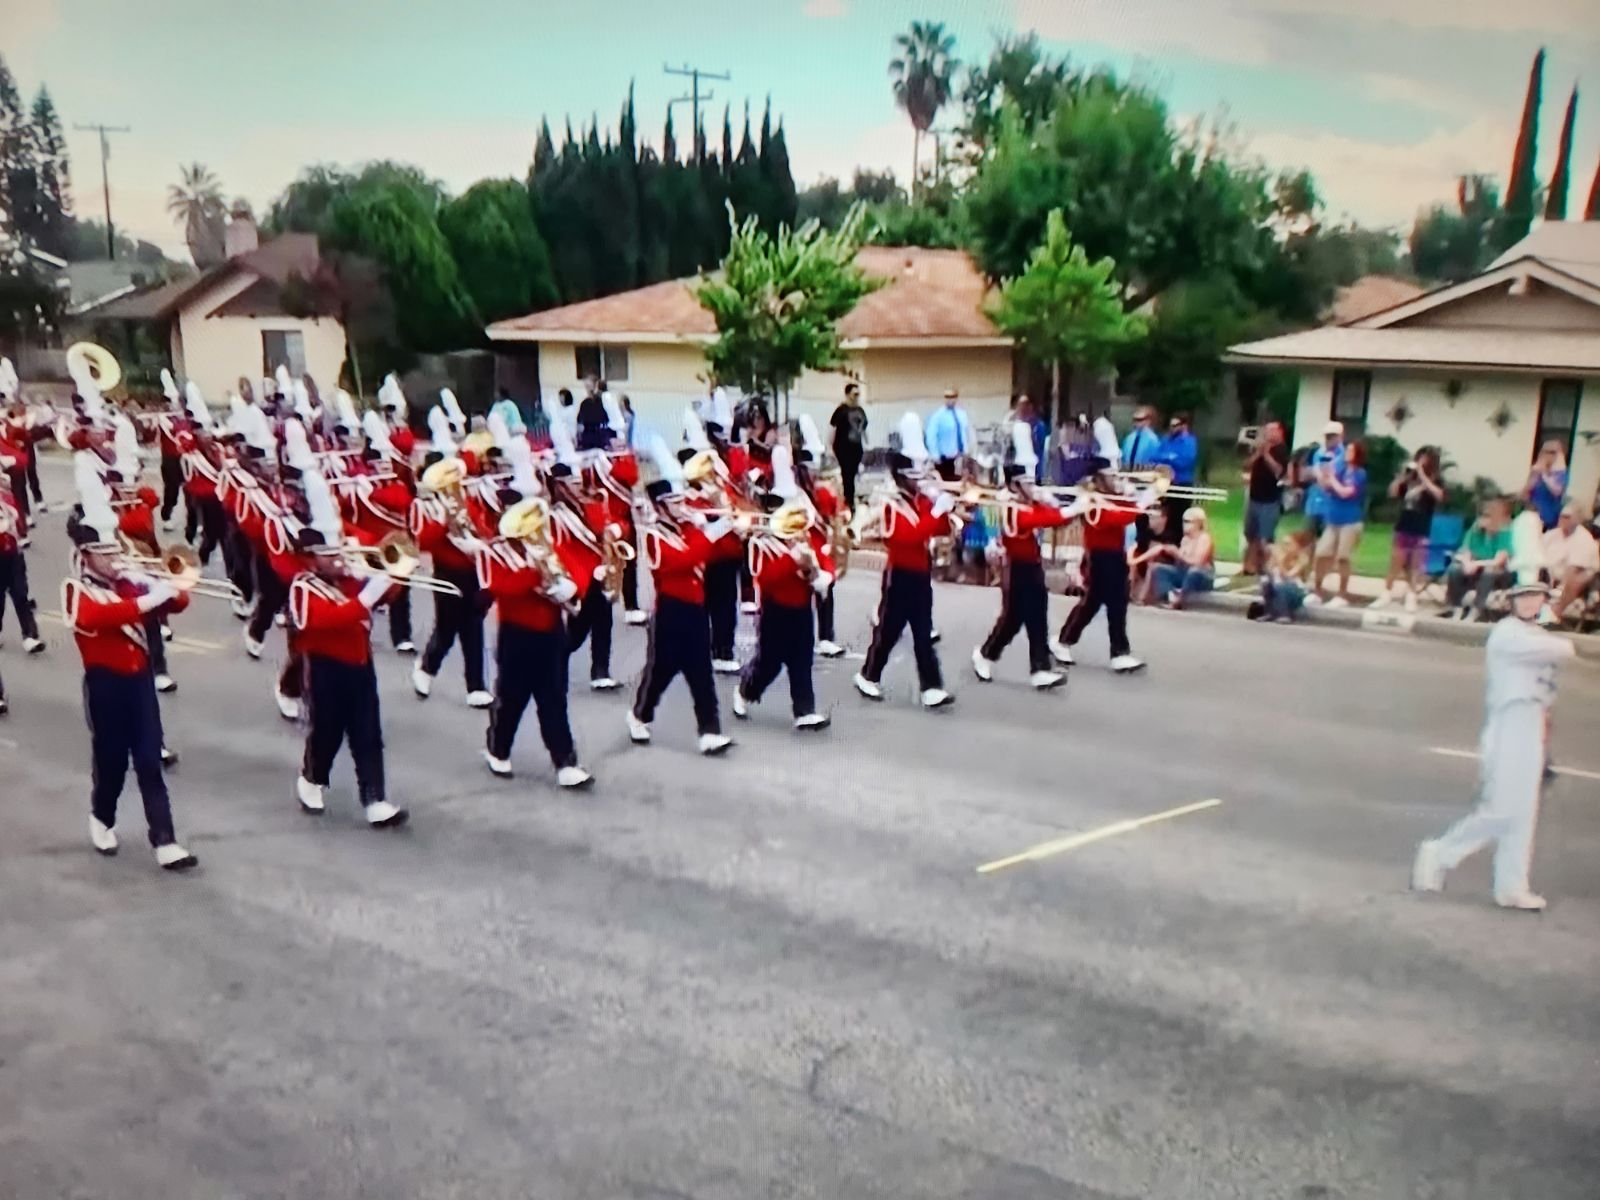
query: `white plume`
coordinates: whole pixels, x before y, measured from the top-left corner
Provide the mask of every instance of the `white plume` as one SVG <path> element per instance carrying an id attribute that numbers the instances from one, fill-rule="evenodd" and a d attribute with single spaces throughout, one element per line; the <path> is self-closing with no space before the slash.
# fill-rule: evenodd
<path id="1" fill-rule="evenodd" d="M 0 398 L 8 398 L 16 395 L 20 382 L 14 366 L 9 358 L 0 356 Z"/>
<path id="2" fill-rule="evenodd" d="M 448 387 L 440 388 L 439 399 L 449 417 L 452 429 L 458 436 L 463 436 L 467 430 L 468 424 L 466 416 L 452 390 Z"/>
<path id="3" fill-rule="evenodd" d="M 409 410 L 403 391 L 394 373 L 389 373 L 385 377 L 378 391 L 378 400 L 380 405 L 389 410 L 399 419 L 403 419 Z"/>
<path id="4" fill-rule="evenodd" d="M 901 443 L 900 452 L 918 465 L 924 464 L 929 458 L 924 435 L 923 425 L 919 415 L 913 411 L 908 411 L 902 416 L 899 426 Z"/>
<path id="5" fill-rule="evenodd" d="M 361 419 L 357 412 L 353 399 L 348 392 L 341 388 L 336 390 L 334 398 L 334 409 L 338 415 L 337 424 L 349 434 L 353 434 L 362 427 Z"/>
<path id="6" fill-rule="evenodd" d="M 1038 466 L 1038 457 L 1034 442 L 1033 431 L 1025 421 L 1017 420 L 1012 423 L 1013 463 L 1031 474 Z"/>
<path id="7" fill-rule="evenodd" d="M 388 428 L 380 414 L 375 410 L 369 410 L 363 414 L 360 426 L 369 444 L 385 454 L 393 453 L 394 449 Z"/>
<path id="8" fill-rule="evenodd" d="M 692 406 L 684 410 L 683 427 L 683 439 L 686 445 L 696 451 L 711 449 L 711 445 L 704 426 L 698 414 Z"/>
<path id="9" fill-rule="evenodd" d="M 800 491 L 794 472 L 792 454 L 788 446 L 781 444 L 774 446 L 771 453 L 771 463 L 773 478 L 772 491 L 782 499 L 787 500 L 794 498 Z"/>
<path id="10" fill-rule="evenodd" d="M 816 423 L 810 413 L 802 412 L 797 419 L 801 437 L 802 447 L 811 455 L 814 462 L 820 462 L 825 452 L 825 446 Z"/>
<path id="11" fill-rule="evenodd" d="M 138 478 L 141 460 L 137 431 L 131 420 L 123 412 L 117 411 L 112 414 L 115 467 L 125 482 L 131 483 Z"/>
<path id="12" fill-rule="evenodd" d="M 512 443 L 512 434 L 508 424 L 501 412 L 491 411 L 487 419 L 487 428 L 496 446 L 504 452 L 508 451 Z"/>
<path id="13" fill-rule="evenodd" d="M 234 434 L 241 436 L 245 434 L 250 422 L 248 415 L 252 407 L 236 393 L 229 392 L 228 397 L 229 406 L 228 429 Z"/>
<path id="14" fill-rule="evenodd" d="M 316 460 L 311 449 L 306 429 L 300 420 L 293 418 L 286 420 L 283 427 L 284 459 L 288 466 L 302 472 L 316 466 Z"/>
<path id="15" fill-rule="evenodd" d="M 653 434 L 650 439 L 649 451 L 660 478 L 668 482 L 674 492 L 682 493 L 685 489 L 685 480 L 682 466 L 659 434 Z"/>
<path id="16" fill-rule="evenodd" d="M 82 522 L 96 531 L 100 541 L 114 541 L 119 524 L 112 508 L 110 493 L 102 474 L 104 467 L 97 455 L 89 451 L 80 451 L 74 454 L 74 478 L 83 512 Z"/>
<path id="17" fill-rule="evenodd" d="M 292 384 L 293 407 L 295 412 L 302 422 L 309 426 L 315 423 L 316 415 L 311 402 L 309 391 L 303 379 L 295 379 Z"/>
<path id="18" fill-rule="evenodd" d="M 431 436 L 432 449 L 446 456 L 457 454 L 457 448 L 449 418 L 438 404 L 429 409 L 427 421 Z"/>
<path id="19" fill-rule="evenodd" d="M 571 428 L 564 421 L 556 420 L 550 424 L 550 434 L 553 450 L 558 461 L 565 463 L 576 470 L 580 459 Z"/>
<path id="20" fill-rule="evenodd" d="M 714 390 L 711 407 L 712 419 L 721 426 L 723 437 L 731 436 L 733 423 L 733 409 L 725 389 L 719 386 Z"/>
<path id="21" fill-rule="evenodd" d="M 627 427 L 626 419 L 617 396 L 608 390 L 601 394 L 602 404 L 607 414 L 608 422 L 615 436 L 621 438 L 626 435 Z"/>
<path id="22" fill-rule="evenodd" d="M 310 527 L 320 534 L 325 544 L 337 547 L 343 540 L 343 524 L 328 484 L 319 469 L 313 467 L 303 473 L 301 483 L 310 516 Z"/>
<path id="23" fill-rule="evenodd" d="M 506 445 L 505 450 L 507 458 L 511 466 L 511 486 L 525 498 L 538 494 L 540 487 L 537 475 L 534 469 L 531 445 L 523 438 L 517 438 Z"/>
<path id="24" fill-rule="evenodd" d="M 279 393 L 286 396 L 291 395 L 292 391 L 291 377 L 286 365 L 280 364 L 275 370 L 276 389 Z"/>
<path id="25" fill-rule="evenodd" d="M 269 458 L 276 456 L 277 440 L 266 415 L 261 409 L 250 406 L 244 406 L 246 426 L 243 432 L 246 442 Z"/>
<path id="26" fill-rule="evenodd" d="M 164 396 L 171 402 L 177 403 L 180 399 L 180 392 L 170 369 L 162 368 L 160 375 L 160 382 Z"/>

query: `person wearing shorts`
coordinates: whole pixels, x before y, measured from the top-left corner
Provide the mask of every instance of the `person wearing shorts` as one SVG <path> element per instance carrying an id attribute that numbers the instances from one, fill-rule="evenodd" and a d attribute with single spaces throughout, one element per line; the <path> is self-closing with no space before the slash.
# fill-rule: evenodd
<path id="1" fill-rule="evenodd" d="M 1283 424 L 1274 420 L 1263 426 L 1261 439 L 1244 465 L 1248 487 L 1244 525 L 1245 549 L 1244 574 L 1256 574 L 1263 570 L 1274 539 L 1282 508 L 1282 484 L 1289 467 L 1289 451 Z"/>
<path id="2" fill-rule="evenodd" d="M 1349 607 L 1348 587 L 1353 555 L 1363 530 L 1367 480 L 1364 444 L 1358 441 L 1347 446 L 1342 463 L 1328 474 L 1325 485 L 1326 495 L 1323 514 L 1326 523 L 1318 539 L 1313 575 L 1313 584 L 1318 602 L 1326 602 L 1329 607 Z M 1322 584 L 1329 572 L 1338 572 L 1339 590 L 1333 597 L 1326 596 Z"/>
<path id="3" fill-rule="evenodd" d="M 1384 607 L 1396 598 L 1402 598 L 1407 611 L 1416 612 L 1420 593 L 1425 582 L 1430 533 L 1436 508 L 1447 496 L 1440 480 L 1441 471 L 1440 456 L 1433 447 L 1424 447 L 1391 484 L 1388 492 L 1401 506 L 1393 537 L 1390 563 L 1383 591 L 1373 604 L 1374 609 Z"/>

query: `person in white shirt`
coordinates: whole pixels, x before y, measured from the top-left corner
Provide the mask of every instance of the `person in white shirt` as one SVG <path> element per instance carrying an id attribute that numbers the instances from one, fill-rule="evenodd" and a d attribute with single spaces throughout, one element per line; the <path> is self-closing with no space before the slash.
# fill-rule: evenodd
<path id="1" fill-rule="evenodd" d="M 1528 878 L 1544 768 L 1547 719 L 1555 698 L 1557 668 L 1576 653 L 1571 641 L 1538 628 L 1536 620 L 1550 590 L 1543 583 L 1520 583 L 1512 589 L 1513 615 L 1498 622 L 1487 641 L 1485 719 L 1480 738 L 1480 776 L 1477 807 L 1438 838 L 1420 843 L 1413 866 L 1412 885 L 1416 891 L 1442 891 L 1447 871 L 1494 841 L 1493 884 L 1495 902 L 1503 907 L 1527 911 L 1543 911 L 1547 901 L 1531 890 Z"/>
<path id="2" fill-rule="evenodd" d="M 1549 608 L 1551 617 L 1557 624 L 1564 618 L 1567 609 L 1576 603 L 1581 607 L 1581 599 L 1600 570 L 1600 550 L 1594 537 L 1583 524 L 1576 505 L 1569 503 L 1563 507 L 1556 525 L 1544 534 L 1542 543 L 1544 567 L 1554 592 Z"/>

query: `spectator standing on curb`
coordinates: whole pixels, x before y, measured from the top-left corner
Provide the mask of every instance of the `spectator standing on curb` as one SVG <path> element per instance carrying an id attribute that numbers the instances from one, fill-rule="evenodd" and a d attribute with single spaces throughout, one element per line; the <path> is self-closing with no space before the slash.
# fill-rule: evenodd
<path id="1" fill-rule="evenodd" d="M 1479 517 L 1468 531 L 1462 547 L 1448 569 L 1446 576 L 1446 607 L 1440 615 L 1463 620 L 1485 618 L 1489 596 L 1492 592 L 1509 587 L 1514 578 L 1509 566 L 1512 543 L 1510 527 L 1511 507 L 1509 499 L 1498 497 L 1487 500 L 1481 505 Z M 1474 593 L 1474 602 L 1470 605 L 1465 601 L 1469 590 Z"/>
<path id="2" fill-rule="evenodd" d="M 860 386 L 853 381 L 845 385 L 843 402 L 836 407 L 829 421 L 832 431 L 832 452 L 840 467 L 845 504 L 853 509 L 856 502 L 856 483 L 865 452 L 868 416 L 860 401 Z"/>
<path id="3" fill-rule="evenodd" d="M 972 450 L 972 436 L 968 414 L 959 404 L 959 392 L 952 386 L 944 391 L 943 405 L 930 416 L 926 424 L 924 438 L 927 450 L 934 460 L 939 475 L 948 482 L 960 477 L 960 463 Z"/>
<path id="4" fill-rule="evenodd" d="M 1191 487 L 1195 483 L 1198 463 L 1198 440 L 1192 431 L 1189 414 L 1180 412 L 1170 418 L 1167 432 L 1157 452 L 1157 462 L 1165 465 L 1172 471 L 1172 483 Z M 1162 500 L 1170 520 L 1176 523 L 1182 521 L 1190 501 L 1177 497 L 1167 497 Z"/>
<path id="5" fill-rule="evenodd" d="M 1400 513 L 1395 525 L 1389 566 L 1383 591 L 1372 604 L 1373 608 L 1385 607 L 1395 595 L 1396 583 L 1400 581 L 1406 612 L 1416 612 L 1418 596 L 1424 581 L 1432 520 L 1438 504 L 1445 499 L 1446 493 L 1439 479 L 1441 471 L 1438 452 L 1433 447 L 1423 447 L 1389 487 L 1388 495 L 1401 501 Z"/>
<path id="6" fill-rule="evenodd" d="M 1244 528 L 1245 546 L 1243 574 L 1261 573 L 1275 536 L 1282 509 L 1282 486 L 1289 464 L 1289 450 L 1282 421 L 1271 420 L 1263 428 L 1261 437 L 1244 464 L 1248 488 Z"/>
<path id="7" fill-rule="evenodd" d="M 1134 412 L 1132 429 L 1124 439 L 1120 450 L 1121 466 L 1123 470 L 1135 470 L 1148 469 L 1156 464 L 1161 447 L 1161 437 L 1153 430 L 1155 412 L 1149 405 L 1140 405 Z"/>
<path id="8" fill-rule="evenodd" d="M 1322 445 L 1313 449 L 1307 462 L 1308 472 L 1303 509 L 1314 537 L 1320 539 L 1326 523 L 1326 506 L 1328 498 L 1327 481 L 1335 470 L 1342 466 L 1346 450 L 1343 441 L 1343 425 L 1337 421 L 1331 421 L 1324 427 Z"/>
<path id="9" fill-rule="evenodd" d="M 1324 526 L 1317 543 L 1312 583 L 1314 594 L 1307 603 L 1326 602 L 1330 608 L 1349 607 L 1349 582 L 1353 556 L 1363 531 L 1367 484 L 1364 444 L 1358 441 L 1345 447 L 1342 461 L 1326 469 L 1322 486 L 1325 492 L 1323 507 Z M 1323 582 L 1329 572 L 1337 569 L 1340 590 L 1330 598 L 1323 595 Z"/>
<path id="10" fill-rule="evenodd" d="M 1530 472 L 1522 498 L 1536 510 L 1546 531 L 1555 528 L 1562 510 L 1568 482 L 1568 473 L 1564 450 L 1560 442 L 1552 439 L 1543 444 Z"/>

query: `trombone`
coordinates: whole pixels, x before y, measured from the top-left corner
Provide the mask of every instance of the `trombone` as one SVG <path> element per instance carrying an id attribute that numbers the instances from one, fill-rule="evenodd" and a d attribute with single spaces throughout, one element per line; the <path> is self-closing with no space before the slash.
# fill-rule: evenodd
<path id="1" fill-rule="evenodd" d="M 186 595 L 242 602 L 243 596 L 239 589 L 229 581 L 205 579 L 201 574 L 201 567 L 197 553 L 186 546 L 178 546 L 155 556 L 125 549 L 122 556 L 125 562 L 155 582 L 165 584 Z"/>
<path id="2" fill-rule="evenodd" d="M 417 546 L 407 534 L 397 531 L 386 536 L 375 546 L 345 544 L 338 552 L 351 574 L 366 579 L 386 577 L 395 584 L 417 590 L 460 597 L 463 593 L 454 583 L 433 576 L 416 574 L 421 559 Z"/>

